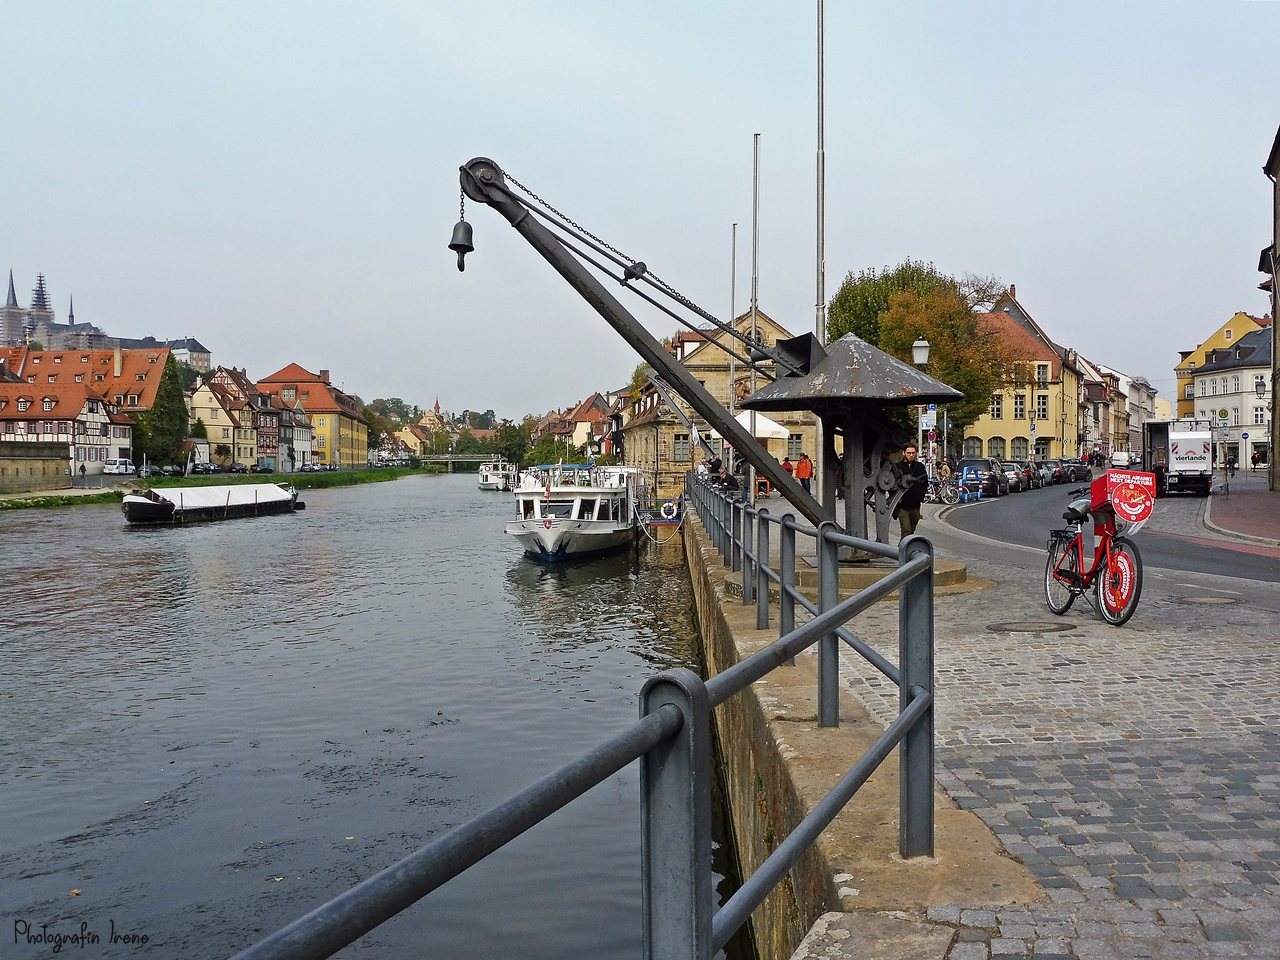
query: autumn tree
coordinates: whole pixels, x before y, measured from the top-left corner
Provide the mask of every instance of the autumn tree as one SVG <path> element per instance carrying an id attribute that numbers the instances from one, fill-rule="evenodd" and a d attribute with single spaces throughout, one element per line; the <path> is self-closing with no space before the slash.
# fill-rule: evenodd
<path id="1" fill-rule="evenodd" d="M 848 274 L 828 306 L 828 339 L 833 341 L 850 332 L 874 346 L 881 346 L 881 318 L 890 308 L 890 301 L 896 295 L 909 291 L 922 295 L 940 289 L 958 293 L 957 281 L 939 272 L 933 264 L 908 258 L 896 267 L 879 270 L 872 268 Z"/>
<path id="2" fill-rule="evenodd" d="M 879 348 L 908 363 L 912 362 L 912 344 L 920 338 L 930 342 L 930 353 L 927 374 L 965 394 L 963 399 L 947 406 L 948 420 L 952 428 L 961 430 L 973 423 L 988 410 L 992 396 L 1014 364 L 1025 359 L 1013 352 L 991 325 L 983 322 L 981 314 L 975 312 L 957 287 L 940 286 L 923 293 L 909 290 L 891 295 L 888 308 L 878 319 Z"/>

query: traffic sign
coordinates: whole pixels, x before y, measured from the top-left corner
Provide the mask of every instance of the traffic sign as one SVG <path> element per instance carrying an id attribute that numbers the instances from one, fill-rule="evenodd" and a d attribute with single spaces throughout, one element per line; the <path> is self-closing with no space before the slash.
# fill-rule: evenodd
<path id="1" fill-rule="evenodd" d="M 934 431 L 930 430 L 928 433 L 928 439 L 931 443 L 936 440 L 936 436 Z"/>
<path id="2" fill-rule="evenodd" d="M 1220 408 L 1218 411 L 1218 417 L 1220 420 L 1224 420 L 1228 419 L 1229 414 L 1227 408 Z"/>
<path id="3" fill-rule="evenodd" d="M 1030 425 L 1030 432 L 1033 436 L 1034 435 L 1036 431 L 1036 427 L 1034 423 L 1033 423 L 1031 424 Z"/>
<path id="4" fill-rule="evenodd" d="M 927 410 L 932 412 L 937 410 L 937 403 L 932 403 L 927 405 Z"/>
<path id="5" fill-rule="evenodd" d="M 1250 435 L 1246 432 L 1242 432 L 1241 437 L 1242 439 L 1246 440 L 1248 439 Z"/>

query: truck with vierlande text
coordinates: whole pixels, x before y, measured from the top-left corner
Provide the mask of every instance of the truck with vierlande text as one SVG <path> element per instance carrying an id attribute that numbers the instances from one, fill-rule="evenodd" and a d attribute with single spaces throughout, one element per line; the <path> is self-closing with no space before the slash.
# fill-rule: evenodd
<path id="1" fill-rule="evenodd" d="M 1143 426 L 1143 469 L 1159 475 L 1163 472 L 1164 482 L 1159 494 L 1185 492 L 1208 496 L 1212 487 L 1213 449 L 1211 421 L 1187 418 L 1175 420 L 1147 420 Z M 1164 471 L 1156 469 L 1162 462 Z"/>

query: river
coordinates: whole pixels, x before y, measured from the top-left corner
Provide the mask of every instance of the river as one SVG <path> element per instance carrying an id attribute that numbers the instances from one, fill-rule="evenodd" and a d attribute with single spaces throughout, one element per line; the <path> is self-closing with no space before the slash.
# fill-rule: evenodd
<path id="1" fill-rule="evenodd" d="M 474 476 L 412 476 L 395 482 L 304 492 L 305 513 L 183 528 L 128 529 L 116 505 L 0 512 L 0 554 L 5 570 L 0 626 L 0 824 L 0 917 L 51 934 L 86 930 L 101 937 L 76 956 L 226 957 L 500 801 L 635 720 L 642 681 L 663 668 L 697 665 L 697 629 L 682 554 L 675 543 L 563 568 L 540 567 L 502 533 L 510 497 L 478 492 Z M 627 769 L 342 953 L 400 957 L 635 957 L 640 952 L 638 764 Z M 0 957 L 45 955 L 49 948 L 10 941 L 5 928 Z M 148 942 L 108 943 L 113 930 Z"/>

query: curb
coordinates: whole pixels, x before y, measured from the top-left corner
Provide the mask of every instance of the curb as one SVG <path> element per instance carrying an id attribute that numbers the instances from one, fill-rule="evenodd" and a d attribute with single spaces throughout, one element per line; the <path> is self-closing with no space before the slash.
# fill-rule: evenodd
<path id="1" fill-rule="evenodd" d="M 1244 534 L 1218 526 L 1211 521 L 1212 495 L 1206 499 L 1204 514 L 1201 519 L 1203 526 L 1211 531 L 1235 540 L 1273 547 L 1280 547 L 1280 540 L 1260 537 Z"/>
<path id="2" fill-rule="evenodd" d="M 1004 549 L 1018 550 L 1028 552 L 1042 557 L 1047 555 L 1043 548 L 1037 548 L 994 539 L 975 534 L 957 527 L 946 519 L 954 510 L 973 505 L 974 504 L 956 504 L 945 506 L 935 515 L 935 519 L 947 526 L 955 535 Z"/>

